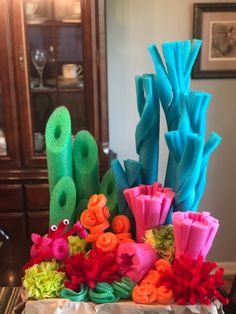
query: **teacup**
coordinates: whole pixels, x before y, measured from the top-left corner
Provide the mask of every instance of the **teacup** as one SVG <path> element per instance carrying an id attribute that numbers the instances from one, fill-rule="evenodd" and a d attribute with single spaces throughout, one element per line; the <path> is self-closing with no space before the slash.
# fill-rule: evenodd
<path id="1" fill-rule="evenodd" d="M 70 64 L 64 64 L 62 67 L 62 74 L 64 79 L 78 79 L 81 74 L 83 70 L 83 69 L 82 65 Z"/>
<path id="2" fill-rule="evenodd" d="M 34 1 L 29 1 L 25 3 L 25 14 L 28 16 L 32 16 L 36 13 L 37 7 L 37 3 Z"/>

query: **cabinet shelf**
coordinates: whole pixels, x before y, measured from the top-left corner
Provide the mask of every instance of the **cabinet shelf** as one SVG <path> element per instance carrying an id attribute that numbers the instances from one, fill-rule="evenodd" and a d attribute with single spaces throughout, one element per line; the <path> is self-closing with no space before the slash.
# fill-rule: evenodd
<path id="1" fill-rule="evenodd" d="M 82 26 L 82 22 L 81 21 L 75 22 L 76 21 L 71 22 L 55 21 L 48 21 L 41 23 L 43 22 L 31 21 L 27 21 L 26 23 L 27 27 L 54 27 L 52 26 L 61 27 L 69 26 L 67 27 L 76 26 L 74 27 Z"/>
<path id="2" fill-rule="evenodd" d="M 57 92 L 63 93 L 61 92 L 70 93 L 82 93 L 84 92 L 84 88 L 54 88 L 41 89 L 35 88 L 36 89 L 31 89 L 31 91 L 33 94 L 37 94 L 52 93 L 59 93 Z"/>

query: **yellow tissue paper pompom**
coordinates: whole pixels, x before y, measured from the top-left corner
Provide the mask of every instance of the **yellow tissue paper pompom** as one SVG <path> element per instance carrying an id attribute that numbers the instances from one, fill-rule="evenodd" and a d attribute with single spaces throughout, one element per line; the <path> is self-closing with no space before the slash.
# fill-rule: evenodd
<path id="1" fill-rule="evenodd" d="M 80 252 L 84 253 L 86 252 L 85 247 L 86 247 L 86 243 L 84 239 L 82 239 L 78 236 L 70 236 L 68 237 L 69 247 L 69 255 L 71 256 L 76 254 Z"/>
<path id="2" fill-rule="evenodd" d="M 59 296 L 61 290 L 64 286 L 65 274 L 64 272 L 58 271 L 59 265 L 54 261 L 49 262 L 43 262 L 34 265 L 26 270 L 23 279 L 23 286 L 27 291 L 28 297 L 36 299 L 54 298 Z"/>

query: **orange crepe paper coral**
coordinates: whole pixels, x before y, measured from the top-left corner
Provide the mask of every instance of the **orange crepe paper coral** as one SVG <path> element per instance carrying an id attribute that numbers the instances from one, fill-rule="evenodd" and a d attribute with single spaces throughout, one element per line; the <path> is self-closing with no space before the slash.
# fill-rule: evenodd
<path id="1" fill-rule="evenodd" d="M 156 270 L 152 270 L 152 269 L 148 271 L 148 273 L 143 279 L 140 284 L 141 285 L 151 284 L 152 285 L 156 287 L 158 287 L 158 286 L 160 283 L 161 276 L 160 275 Z"/>
<path id="2" fill-rule="evenodd" d="M 170 262 L 166 261 L 168 260 L 162 259 L 158 259 L 155 263 L 155 267 L 156 271 L 158 271 L 161 276 L 164 272 L 168 271 L 171 271 L 172 266 L 171 266 Z"/>
<path id="3" fill-rule="evenodd" d="M 115 234 L 111 232 L 107 232 L 99 236 L 96 242 L 96 247 L 101 249 L 104 252 L 113 252 L 116 250 L 118 243 L 118 239 L 117 239 Z"/>
<path id="4" fill-rule="evenodd" d="M 121 234 L 116 234 L 117 239 L 120 240 L 127 239 L 132 237 L 131 233 L 119 233 Z"/>
<path id="5" fill-rule="evenodd" d="M 107 201 L 107 199 L 104 194 L 95 194 L 91 196 L 89 200 L 88 205 L 87 204 L 88 209 L 97 211 L 97 208 L 102 208 L 106 205 Z"/>
<path id="6" fill-rule="evenodd" d="M 125 238 L 121 240 L 120 239 L 120 244 L 127 243 L 135 243 L 135 240 L 134 240 L 130 238 Z"/>
<path id="7" fill-rule="evenodd" d="M 86 243 L 96 242 L 99 237 L 100 237 L 100 235 L 104 234 L 102 233 L 93 233 L 95 234 L 91 233 L 85 238 Z"/>
<path id="8" fill-rule="evenodd" d="M 117 234 L 120 233 L 128 233 L 130 230 L 130 222 L 127 216 L 123 215 L 118 215 L 114 217 L 112 221 L 112 228 L 113 232 Z"/>
<path id="9" fill-rule="evenodd" d="M 87 209 L 83 211 L 81 215 L 80 220 L 81 224 L 87 229 L 89 229 L 94 226 L 98 224 L 99 223 L 95 214 L 95 213 Z"/>
<path id="10" fill-rule="evenodd" d="M 157 297 L 157 291 L 156 287 L 150 284 L 145 284 L 141 285 L 136 285 L 133 290 L 132 292 L 132 296 L 133 300 L 135 303 L 146 304 L 151 304 L 155 302 Z"/>
<path id="11" fill-rule="evenodd" d="M 100 233 L 104 231 L 105 229 L 109 228 L 110 225 L 108 221 L 104 221 L 104 222 L 95 226 L 90 228 L 91 233 Z"/>
<path id="12" fill-rule="evenodd" d="M 99 222 L 100 223 L 101 223 L 107 220 L 108 217 L 109 219 L 110 215 L 109 208 L 106 206 L 102 207 L 104 208 L 98 208 L 95 210 L 94 211 Z"/>
<path id="13" fill-rule="evenodd" d="M 161 304 L 165 305 L 166 304 L 170 304 L 174 302 L 174 298 L 173 291 L 162 285 L 157 288 L 157 297 L 156 301 Z"/>
<path id="14" fill-rule="evenodd" d="M 105 230 L 110 226 L 108 219 L 110 216 L 109 209 L 106 205 L 107 200 L 104 194 L 95 194 L 91 196 L 87 205 L 88 209 L 85 210 L 81 215 L 80 219 L 81 223 L 85 228 L 90 229 L 91 233 L 84 239 L 88 243 L 96 242 L 98 240 L 99 236 L 103 235 Z"/>

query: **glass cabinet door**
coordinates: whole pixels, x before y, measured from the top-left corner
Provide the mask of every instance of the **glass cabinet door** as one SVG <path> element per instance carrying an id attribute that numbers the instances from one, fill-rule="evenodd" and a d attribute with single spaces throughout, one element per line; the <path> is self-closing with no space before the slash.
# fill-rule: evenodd
<path id="1" fill-rule="evenodd" d="M 62 105 L 67 107 L 70 112 L 72 120 L 72 132 L 74 136 L 80 129 L 86 129 L 88 125 L 85 101 L 85 93 L 84 72 L 87 70 L 84 68 L 83 23 L 81 13 L 81 5 L 80 0 L 24 0 L 24 7 L 25 30 L 28 72 L 28 83 L 30 98 L 33 141 L 34 153 L 36 156 L 45 155 L 45 127 L 49 116 L 55 108 Z"/>
<path id="2" fill-rule="evenodd" d="M 6 130 L 4 118 L 3 111 L 3 102 L 1 92 L 1 85 L 0 88 L 0 156 L 7 156 L 7 151 L 6 134 Z"/>
<path id="3" fill-rule="evenodd" d="M 1 70 L 0 73 L 0 165 L 1 171 L 10 167 L 18 167 L 20 161 L 20 157 L 18 139 L 18 127 L 16 119 L 15 101 L 16 97 L 15 96 L 13 72 L 11 41 L 10 9 L 9 1 L 5 0 L 1 0 L 0 3 L 0 67 Z"/>

